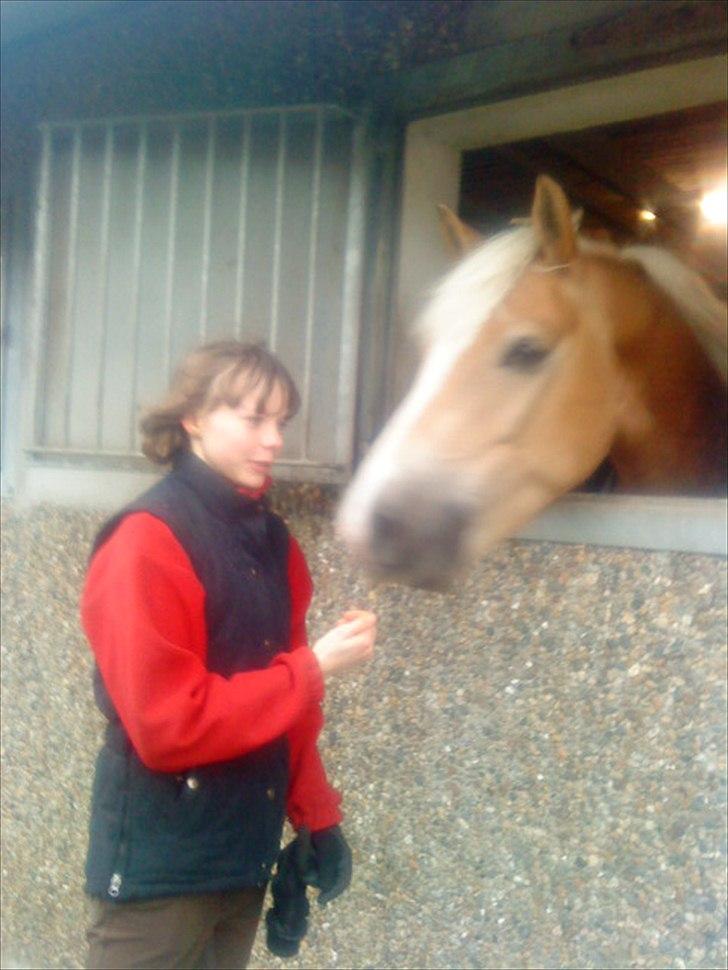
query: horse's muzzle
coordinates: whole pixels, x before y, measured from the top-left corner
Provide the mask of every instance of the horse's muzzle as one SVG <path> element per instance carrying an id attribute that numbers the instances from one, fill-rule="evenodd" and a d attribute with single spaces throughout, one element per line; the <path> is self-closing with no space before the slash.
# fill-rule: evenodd
<path id="1" fill-rule="evenodd" d="M 466 529 L 472 518 L 472 509 L 452 501 L 434 500 L 419 496 L 411 496 L 406 500 L 383 499 L 372 509 L 362 550 L 366 564 L 376 577 L 401 582 L 424 589 L 441 590 L 448 588 L 462 563 L 464 538 Z"/>

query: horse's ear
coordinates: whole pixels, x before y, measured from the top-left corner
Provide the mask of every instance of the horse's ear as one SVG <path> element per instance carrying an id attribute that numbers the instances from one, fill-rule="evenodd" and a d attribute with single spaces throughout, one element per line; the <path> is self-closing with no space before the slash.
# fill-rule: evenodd
<path id="1" fill-rule="evenodd" d="M 462 256 L 483 242 L 483 236 L 459 219 L 457 215 L 445 205 L 441 204 L 437 206 L 441 227 L 448 249 L 457 256 Z"/>
<path id="2" fill-rule="evenodd" d="M 569 263 L 576 253 L 576 236 L 572 214 L 566 195 L 560 186 L 547 175 L 539 175 L 537 179 L 532 210 L 532 223 L 539 243 L 541 256 L 546 264 L 550 266 L 563 265 Z"/>

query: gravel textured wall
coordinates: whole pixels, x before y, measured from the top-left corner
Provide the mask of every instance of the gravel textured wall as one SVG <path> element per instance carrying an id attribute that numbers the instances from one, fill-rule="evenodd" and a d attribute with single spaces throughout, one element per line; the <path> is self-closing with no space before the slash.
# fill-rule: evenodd
<path id="1" fill-rule="evenodd" d="M 393 587 L 368 590 L 332 539 L 327 497 L 309 489 L 303 499 L 278 498 L 310 559 L 317 589 L 309 626 L 313 637 L 332 622 L 342 607 L 367 603 L 381 614 L 379 657 L 364 672 L 331 685 L 326 702 L 328 725 L 322 744 L 331 775 L 345 792 L 346 829 L 355 854 L 355 879 L 350 892 L 323 911 L 314 908 L 311 930 L 298 958 L 284 963 L 268 955 L 259 936 L 252 966 L 329 968 L 721 967 L 725 965 L 725 710 L 726 562 L 708 557 L 512 542 L 485 561 L 456 594 L 427 594 Z M 91 772 L 102 721 L 91 704 L 89 653 L 77 623 L 77 603 L 87 548 L 103 514 L 42 507 L 22 514 L 8 507 L 3 513 L 3 967 L 76 968 L 83 964 L 85 911 L 82 874 Z"/>

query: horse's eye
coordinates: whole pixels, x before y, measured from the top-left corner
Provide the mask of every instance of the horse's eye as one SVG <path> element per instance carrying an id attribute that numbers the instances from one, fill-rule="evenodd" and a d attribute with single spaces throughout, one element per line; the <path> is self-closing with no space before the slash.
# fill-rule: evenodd
<path id="1" fill-rule="evenodd" d="M 549 349 L 529 338 L 522 338 L 517 340 L 508 347 L 500 360 L 500 366 L 506 367 L 521 371 L 530 371 L 539 366 L 549 353 Z"/>

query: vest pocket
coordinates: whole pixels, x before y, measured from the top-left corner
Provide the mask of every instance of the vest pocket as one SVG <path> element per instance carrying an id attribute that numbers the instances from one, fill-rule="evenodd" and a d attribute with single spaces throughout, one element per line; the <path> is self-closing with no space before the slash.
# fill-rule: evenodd
<path id="1" fill-rule="evenodd" d="M 135 881 L 157 883 L 161 881 L 190 888 L 221 879 L 253 885 L 266 881 L 278 852 L 284 816 L 287 785 L 287 752 L 278 744 L 272 749 L 230 762 L 196 768 L 182 774 L 167 774 L 149 771 L 134 757 L 130 790 L 131 831 L 129 862 Z"/>

